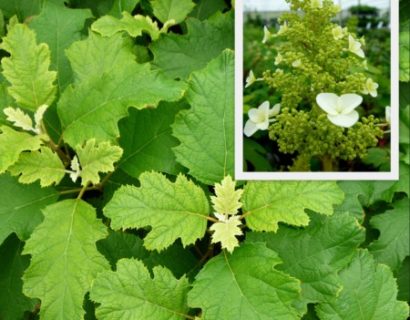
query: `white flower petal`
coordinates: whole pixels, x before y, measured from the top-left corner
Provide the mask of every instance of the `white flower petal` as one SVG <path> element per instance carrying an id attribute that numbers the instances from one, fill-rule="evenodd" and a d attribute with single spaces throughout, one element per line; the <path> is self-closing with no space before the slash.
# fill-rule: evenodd
<path id="1" fill-rule="evenodd" d="M 253 108 L 248 111 L 248 115 L 250 120 L 255 123 L 259 122 L 260 117 L 260 113 L 259 109 Z"/>
<path id="2" fill-rule="evenodd" d="M 269 113 L 270 105 L 269 101 L 266 101 L 262 103 L 258 108 L 259 111 L 264 114 L 268 115 Z"/>
<path id="3" fill-rule="evenodd" d="M 256 123 L 256 127 L 260 130 L 267 130 L 269 127 L 269 120 L 267 117 L 266 121 L 262 122 Z"/>
<path id="4" fill-rule="evenodd" d="M 360 96 L 356 94 L 345 94 L 340 97 L 340 106 L 343 108 L 341 113 L 345 115 L 350 113 L 355 109 L 363 102 L 363 98 Z"/>
<path id="5" fill-rule="evenodd" d="M 328 119 L 334 124 L 340 127 L 348 128 L 353 126 L 359 119 L 359 115 L 357 111 L 352 111 L 352 112 L 348 114 L 334 115 L 328 115 Z"/>
<path id="6" fill-rule="evenodd" d="M 269 117 L 271 117 L 275 116 L 279 114 L 281 108 L 281 104 L 276 104 L 269 112 Z"/>
<path id="7" fill-rule="evenodd" d="M 388 105 L 385 109 L 385 114 L 386 122 L 390 124 L 391 122 L 391 107 L 389 106 Z"/>
<path id="8" fill-rule="evenodd" d="M 270 39 L 272 35 L 267 27 L 268 26 L 264 26 L 264 37 L 262 41 L 263 44 L 267 43 Z"/>
<path id="9" fill-rule="evenodd" d="M 248 120 L 245 125 L 244 132 L 244 134 L 248 137 L 252 136 L 254 133 L 258 131 L 258 128 L 257 128 L 255 123 L 250 120 Z"/>
<path id="10" fill-rule="evenodd" d="M 332 93 L 322 93 L 318 95 L 317 94 L 316 101 L 320 108 L 324 110 L 327 113 L 333 115 L 337 115 L 338 113 L 336 109 L 337 103 L 338 105 L 339 98 L 336 94 Z"/>

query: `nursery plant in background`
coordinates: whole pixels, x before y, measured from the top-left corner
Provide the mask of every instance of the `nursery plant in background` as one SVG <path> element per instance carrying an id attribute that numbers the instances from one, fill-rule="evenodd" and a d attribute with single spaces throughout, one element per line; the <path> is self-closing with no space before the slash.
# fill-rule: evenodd
<path id="1" fill-rule="evenodd" d="M 143 1 L 54 1 L 0 3 L 6 27 L 1 43 L 0 142 L 0 319 L 165 319 L 330 319 L 355 317 L 361 312 L 365 319 L 406 319 L 408 315 L 409 229 L 409 157 L 403 157 L 400 182 L 235 182 L 233 178 L 233 133 L 234 93 L 233 8 L 229 2 L 217 1 L 161 0 Z M 409 150 L 409 141 L 402 139 L 403 150 Z M 402 51 L 408 54 L 408 42 L 403 41 Z M 409 121 L 403 118 L 403 133 Z"/>
<path id="2" fill-rule="evenodd" d="M 251 137 L 257 130 L 269 130 L 269 137 L 274 143 L 270 152 L 280 159 L 275 165 L 277 171 L 308 171 L 312 170 L 341 171 L 370 170 L 363 164 L 369 155 L 370 148 L 381 148 L 389 158 L 390 139 L 389 134 L 389 120 L 384 115 L 378 116 L 379 111 L 365 106 L 364 97 L 368 100 L 378 99 L 378 85 L 368 68 L 364 49 L 373 50 L 365 46 L 366 40 L 333 22 L 340 9 L 333 1 L 322 1 L 288 1 L 293 11 L 283 14 L 279 19 L 281 26 L 277 33 L 272 32 L 265 26 L 263 42 L 266 45 L 272 44 L 271 49 L 276 55 L 274 59 L 275 70 L 267 70 L 256 77 L 252 72 L 247 82 L 248 92 L 252 91 L 251 85 L 256 82 L 264 82 L 268 90 L 278 97 L 277 106 L 281 105 L 279 113 L 269 115 L 265 126 L 261 125 L 263 117 L 256 117 L 257 109 L 250 109 L 244 132 L 246 136 Z M 390 171 L 388 165 L 379 170 Z"/>

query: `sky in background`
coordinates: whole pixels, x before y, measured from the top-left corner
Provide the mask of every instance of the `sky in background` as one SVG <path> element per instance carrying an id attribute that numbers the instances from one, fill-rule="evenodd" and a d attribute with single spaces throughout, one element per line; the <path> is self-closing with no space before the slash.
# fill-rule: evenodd
<path id="1" fill-rule="evenodd" d="M 244 0 L 244 6 L 246 11 L 283 11 L 289 9 L 288 3 L 284 0 Z M 360 0 L 362 5 L 368 5 L 378 7 L 382 9 L 387 9 L 390 5 L 390 0 Z M 359 0 L 340 0 L 343 9 L 348 8 L 359 3 Z M 339 0 L 334 0 L 335 2 L 339 4 Z"/>

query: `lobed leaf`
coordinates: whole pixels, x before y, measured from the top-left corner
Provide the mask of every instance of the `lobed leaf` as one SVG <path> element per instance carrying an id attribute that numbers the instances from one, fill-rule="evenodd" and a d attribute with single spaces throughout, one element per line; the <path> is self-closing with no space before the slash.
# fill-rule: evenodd
<path id="1" fill-rule="evenodd" d="M 173 20 L 175 24 L 178 24 L 185 20 L 185 19 L 195 6 L 195 4 L 190 0 L 150 0 L 153 10 L 154 15 L 163 23 Z"/>

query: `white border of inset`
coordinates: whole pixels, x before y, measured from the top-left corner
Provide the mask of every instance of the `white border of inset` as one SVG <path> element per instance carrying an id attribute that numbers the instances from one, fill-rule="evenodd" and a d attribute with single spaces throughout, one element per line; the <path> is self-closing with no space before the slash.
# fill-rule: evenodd
<path id="1" fill-rule="evenodd" d="M 238 180 L 369 180 L 399 180 L 399 0 L 391 0 L 391 13 L 390 17 L 391 33 L 391 127 L 391 172 L 247 172 L 243 171 L 244 165 L 243 145 L 244 141 L 243 130 L 243 43 L 243 35 L 244 9 L 243 0 L 236 0 L 235 5 L 235 179 Z"/>

